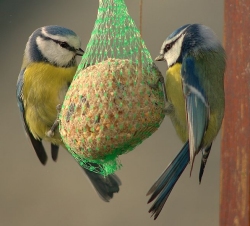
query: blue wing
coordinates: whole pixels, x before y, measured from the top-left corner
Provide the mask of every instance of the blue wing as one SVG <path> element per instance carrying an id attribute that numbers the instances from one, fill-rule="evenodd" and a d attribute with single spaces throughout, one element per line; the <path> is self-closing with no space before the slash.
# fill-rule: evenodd
<path id="1" fill-rule="evenodd" d="M 147 194 L 147 195 L 152 194 L 148 202 L 148 203 L 156 199 L 149 211 L 154 215 L 154 219 L 156 219 L 160 213 L 174 186 L 189 162 L 191 161 L 192 165 L 196 154 L 202 149 L 203 152 L 199 178 L 201 180 L 206 163 L 211 147 L 211 145 L 205 148 L 201 146 L 202 140 L 207 127 L 209 116 L 209 105 L 203 88 L 200 82 L 201 75 L 195 63 L 195 59 L 192 57 L 185 57 L 182 65 L 182 69 L 181 73 L 183 82 L 183 93 L 185 97 L 187 118 L 189 133 L 189 140 L 185 144 L 182 149 L 173 161 L 169 165 L 160 177 L 151 188 Z M 192 172 L 192 166 L 191 169 Z"/>
<path id="2" fill-rule="evenodd" d="M 42 143 L 41 140 L 36 140 L 30 131 L 28 126 L 26 122 L 25 115 L 25 109 L 23 101 L 23 87 L 24 79 L 25 69 L 22 69 L 20 73 L 18 78 L 16 90 L 17 102 L 21 115 L 21 120 L 25 130 L 31 142 L 40 161 L 43 165 L 45 165 L 47 160 L 47 155 L 44 148 Z"/>
<path id="3" fill-rule="evenodd" d="M 194 58 L 190 56 L 185 58 L 184 59 L 182 65 L 182 71 L 181 71 L 183 82 L 183 92 L 185 97 L 186 107 L 187 120 L 189 132 L 189 145 L 190 153 L 191 169 L 190 173 L 191 173 L 195 156 L 199 152 L 201 148 L 200 146 L 202 142 L 203 137 L 207 127 L 209 116 L 209 104 L 206 97 L 204 90 L 200 81 L 202 75 L 202 71 L 199 68 Z"/>

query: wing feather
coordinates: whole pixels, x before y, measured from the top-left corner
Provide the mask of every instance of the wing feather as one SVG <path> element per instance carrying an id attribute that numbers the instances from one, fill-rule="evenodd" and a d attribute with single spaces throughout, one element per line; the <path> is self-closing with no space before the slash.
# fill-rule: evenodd
<path id="1" fill-rule="evenodd" d="M 187 120 L 188 127 L 189 133 L 189 145 L 190 153 L 191 169 L 190 174 L 192 171 L 193 163 L 196 155 L 200 150 L 200 146 L 202 142 L 203 137 L 207 127 L 209 116 L 209 104 L 206 97 L 204 90 L 200 81 L 201 77 L 201 70 L 198 70 L 197 62 L 194 57 L 189 56 L 184 58 L 182 66 L 182 71 L 181 71 L 183 82 L 183 92 L 185 97 Z"/>
<path id="2" fill-rule="evenodd" d="M 47 161 L 47 155 L 45 151 L 44 147 L 40 139 L 35 139 L 28 127 L 25 117 L 25 108 L 23 98 L 23 87 L 24 81 L 25 69 L 26 68 L 22 69 L 18 77 L 17 85 L 16 90 L 17 101 L 18 105 L 21 115 L 21 120 L 27 135 L 29 135 L 28 136 L 37 155 L 37 156 L 42 164 L 45 165 Z"/>

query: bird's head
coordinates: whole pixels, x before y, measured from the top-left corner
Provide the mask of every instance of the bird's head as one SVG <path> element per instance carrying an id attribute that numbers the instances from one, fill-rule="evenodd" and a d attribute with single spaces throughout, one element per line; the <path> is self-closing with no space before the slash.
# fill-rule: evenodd
<path id="1" fill-rule="evenodd" d="M 207 51 L 215 50 L 213 51 L 222 50 L 221 45 L 216 35 L 210 28 L 205 26 L 201 24 L 188 24 L 179 28 L 169 35 L 165 41 L 164 41 L 160 50 L 160 55 L 154 60 L 159 61 L 166 61 L 169 68 L 176 63 L 182 63 L 182 58 L 188 54 L 193 54 L 194 56 L 200 54 L 206 54 L 206 50 Z"/>
<path id="2" fill-rule="evenodd" d="M 28 41 L 26 46 L 25 53 L 26 60 L 29 62 L 47 62 L 53 65 L 60 67 L 68 67 L 76 65 L 75 57 L 78 55 L 82 56 L 84 52 L 80 47 L 81 43 L 80 38 L 72 30 L 62 27 L 54 25 L 49 26 L 45 26 L 38 29 L 33 32 Z"/>

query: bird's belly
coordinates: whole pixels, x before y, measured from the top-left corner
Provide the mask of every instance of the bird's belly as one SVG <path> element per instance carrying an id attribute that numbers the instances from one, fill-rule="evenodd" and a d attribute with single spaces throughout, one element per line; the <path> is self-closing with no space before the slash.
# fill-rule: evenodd
<path id="1" fill-rule="evenodd" d="M 74 66 L 74 70 L 59 69 L 59 72 L 55 66 L 49 66 L 39 73 L 34 76 L 29 75 L 29 71 L 25 74 L 25 78 L 23 90 L 24 90 L 25 110 L 25 115 L 26 121 L 31 132 L 35 138 L 45 139 L 53 143 L 57 144 L 61 142 L 61 139 L 58 130 L 56 130 L 55 135 L 51 138 L 46 136 L 47 131 L 48 132 L 55 121 L 58 115 L 57 106 L 63 102 L 66 93 L 69 85 L 73 78 L 76 69 Z M 48 68 L 50 72 L 48 74 Z"/>
<path id="2" fill-rule="evenodd" d="M 48 132 L 55 121 L 58 113 L 56 107 L 60 102 L 59 100 L 52 96 L 51 99 L 46 100 L 43 98 L 36 99 L 36 103 L 31 99 L 27 99 L 26 106 L 25 115 L 28 126 L 31 132 L 34 136 L 36 138 L 45 139 L 47 138 L 46 133 Z M 56 131 L 54 138 L 57 139 L 59 136 L 58 132 Z"/>
<path id="3" fill-rule="evenodd" d="M 168 101 L 171 103 L 172 110 L 173 109 L 169 115 L 174 126 L 177 134 L 181 140 L 182 142 L 186 142 L 188 138 L 188 132 L 186 119 L 185 104 L 184 96 L 182 88 L 182 81 L 180 73 L 181 71 L 181 64 L 175 64 L 175 65 L 168 69 L 166 75 L 166 89 Z"/>

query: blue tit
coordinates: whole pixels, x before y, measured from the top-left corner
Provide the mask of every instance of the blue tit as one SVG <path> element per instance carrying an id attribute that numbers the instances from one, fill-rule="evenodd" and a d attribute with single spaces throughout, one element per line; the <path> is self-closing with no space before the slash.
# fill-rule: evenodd
<path id="1" fill-rule="evenodd" d="M 18 78 L 16 91 L 18 106 L 20 110 L 22 122 L 26 132 L 41 163 L 46 165 L 47 155 L 41 140 L 45 140 L 51 143 L 51 152 L 53 160 L 56 161 L 60 144 L 64 147 L 58 128 L 55 124 L 57 120 L 58 112 L 57 108 L 63 101 L 69 86 L 70 85 L 77 68 L 76 55 L 82 56 L 84 52 L 80 47 L 81 43 L 79 38 L 73 31 L 63 27 L 57 26 L 44 26 L 34 31 L 29 38 L 25 48 L 22 67 Z M 113 193 L 118 192 L 121 184 L 119 179 L 115 174 L 104 178 L 102 175 L 83 169 L 99 195 L 104 201 L 108 201 L 113 197 Z"/>
<path id="2" fill-rule="evenodd" d="M 214 32 L 209 28 L 200 24 L 189 24 L 181 27 L 175 31 L 164 41 L 160 51 L 160 55 L 154 60 L 159 61 L 166 61 L 168 68 L 166 74 L 166 96 L 168 104 L 166 109 L 166 113 L 170 118 L 175 128 L 177 134 L 184 144 L 183 148 L 151 188 L 147 194 L 151 196 L 148 202 L 155 201 L 149 211 L 156 219 L 160 213 L 175 184 L 188 164 L 191 163 L 191 173 L 195 157 L 201 151 L 201 162 L 199 176 L 200 183 L 211 148 L 212 144 L 220 129 L 224 114 L 224 107 L 225 103 L 224 94 L 224 75 L 226 62 L 225 61 L 225 52 L 220 42 Z"/>

